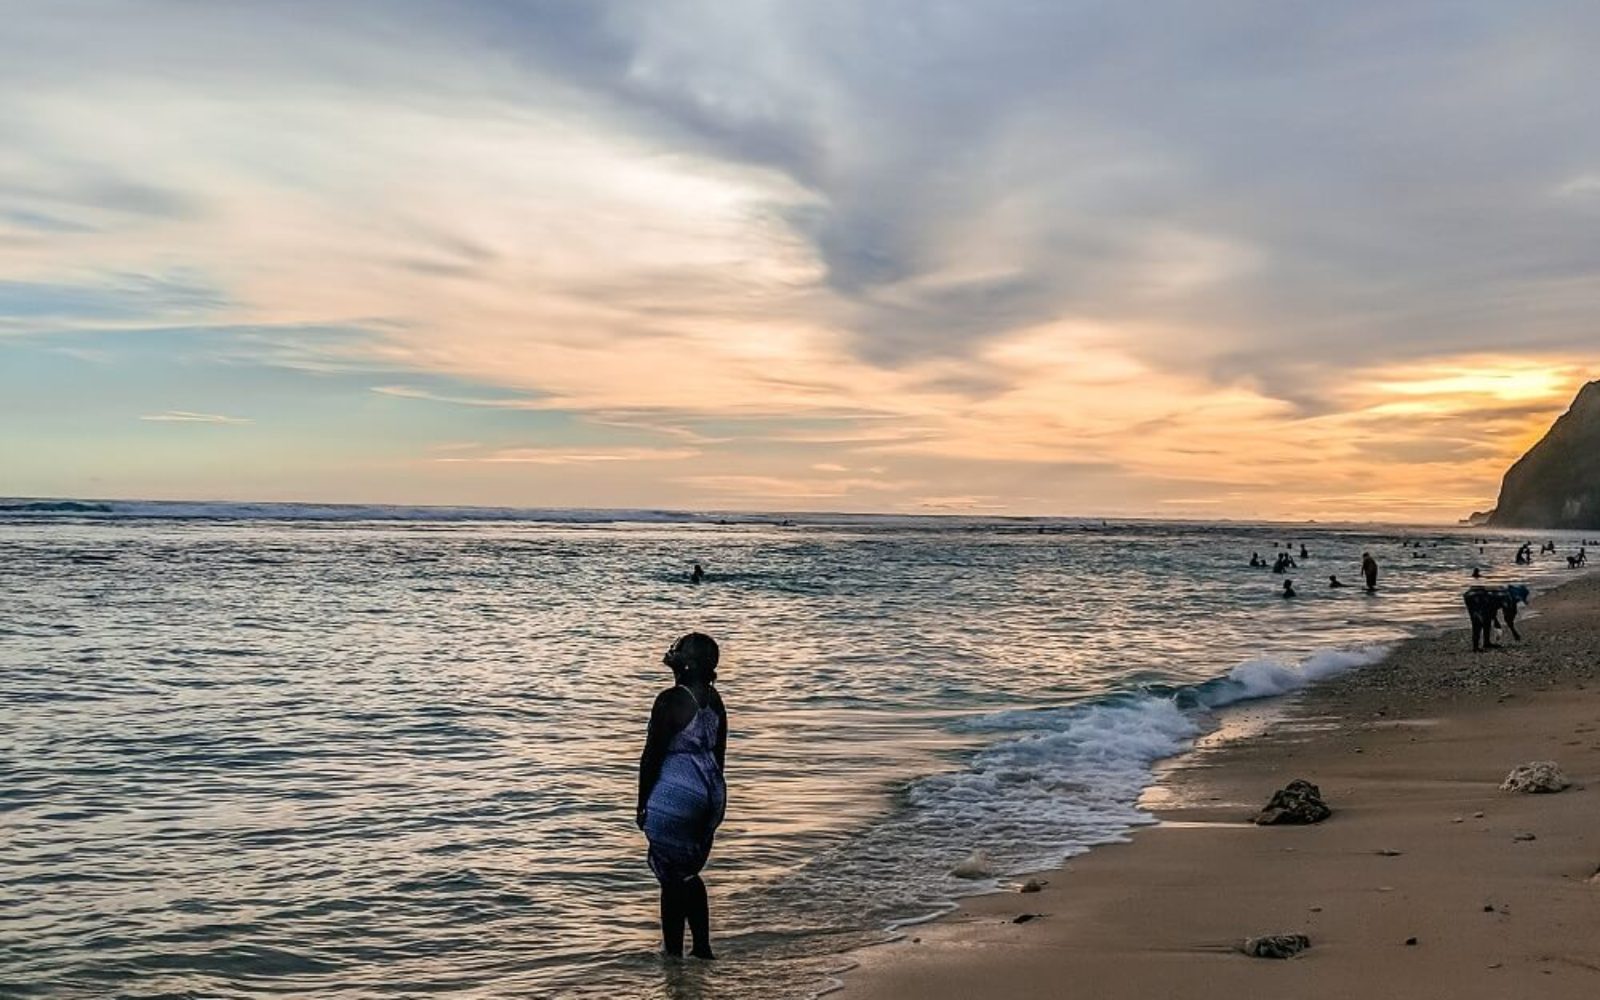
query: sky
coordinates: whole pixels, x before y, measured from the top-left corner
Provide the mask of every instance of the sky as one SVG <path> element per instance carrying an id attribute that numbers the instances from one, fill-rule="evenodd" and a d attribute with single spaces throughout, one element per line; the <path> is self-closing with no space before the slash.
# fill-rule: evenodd
<path id="1" fill-rule="evenodd" d="M 0 0 L 0 495 L 1060 515 L 1451 521 L 1491 505 L 1502 474 L 1600 369 L 1600 6 L 1593 3 L 1215 2 L 707 0 Z"/>

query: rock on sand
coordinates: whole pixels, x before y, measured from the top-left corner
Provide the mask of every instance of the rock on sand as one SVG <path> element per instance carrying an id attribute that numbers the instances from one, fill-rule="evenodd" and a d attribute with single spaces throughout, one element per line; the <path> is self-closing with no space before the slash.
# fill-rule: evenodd
<path id="1" fill-rule="evenodd" d="M 1318 786 L 1304 780 L 1297 779 L 1275 792 L 1268 804 L 1253 820 L 1257 825 L 1310 824 L 1321 822 L 1331 815 L 1331 810 L 1322 800 Z"/>
<path id="2" fill-rule="evenodd" d="M 1519 765 L 1510 772 L 1500 786 L 1501 790 L 1525 793 L 1552 793 L 1559 792 L 1569 787 L 1570 783 L 1555 761 L 1535 761 Z"/>
<path id="3" fill-rule="evenodd" d="M 1245 938 L 1241 944 L 1240 949 L 1244 954 L 1258 958 L 1287 959 L 1310 947 L 1309 937 L 1302 934 L 1280 934 Z"/>

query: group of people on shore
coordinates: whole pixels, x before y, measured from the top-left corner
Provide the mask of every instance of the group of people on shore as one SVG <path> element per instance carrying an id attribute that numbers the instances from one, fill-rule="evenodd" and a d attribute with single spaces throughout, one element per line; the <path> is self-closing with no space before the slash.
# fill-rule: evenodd
<path id="1" fill-rule="evenodd" d="M 1253 568 L 1270 568 L 1275 574 L 1282 574 L 1299 566 L 1287 544 L 1271 563 L 1253 551 L 1248 565 Z M 1376 561 L 1369 551 L 1362 554 L 1361 571 L 1365 584 L 1363 589 L 1370 594 L 1376 592 L 1378 571 Z M 1587 546 L 1600 543 L 1584 539 L 1576 552 L 1565 557 L 1569 568 L 1576 569 L 1587 566 Z M 1514 561 L 1519 566 L 1532 565 L 1535 557 L 1533 543 L 1525 542 L 1517 550 Z M 1547 541 L 1539 546 L 1538 555 L 1560 555 L 1555 541 Z M 1283 598 L 1298 597 L 1292 581 L 1285 579 L 1280 593 Z M 1328 585 L 1331 590 L 1348 586 L 1332 573 Z M 1473 566 L 1470 578 L 1477 580 L 1482 578 L 1481 567 Z M 1473 539 L 1481 554 L 1488 540 Z M 1303 543 L 1300 547 L 1300 559 L 1308 558 L 1309 554 Z M 1405 547 L 1421 547 L 1422 542 L 1406 542 Z"/>
<path id="2" fill-rule="evenodd" d="M 1499 647 L 1493 640 L 1495 632 L 1501 628 L 1501 618 L 1514 639 L 1522 639 L 1515 626 L 1518 604 L 1528 604 L 1531 597 L 1530 587 L 1515 583 L 1497 587 L 1473 586 L 1464 591 L 1463 598 L 1472 628 L 1472 650 L 1478 652 Z M 1600 543 L 1586 538 L 1579 543 L 1578 551 L 1565 557 L 1569 569 L 1579 569 L 1587 565 L 1587 547 Z M 1515 561 L 1518 566 L 1531 566 L 1534 561 L 1532 542 L 1524 542 L 1516 552 Z M 1548 540 L 1539 547 L 1539 555 L 1561 556 L 1556 541 Z M 1472 575 L 1475 580 L 1481 577 L 1480 571 L 1475 566 Z M 1482 553 L 1485 540 L 1476 540 Z"/>
<path id="3" fill-rule="evenodd" d="M 1586 539 L 1580 543 L 1578 551 L 1565 557 L 1569 568 L 1575 569 L 1587 566 L 1587 546 L 1599 543 Z M 1531 543 L 1525 542 L 1518 550 L 1515 557 L 1516 564 L 1520 566 L 1531 565 L 1535 559 Z M 1540 545 L 1539 555 L 1560 555 L 1555 541 L 1548 541 Z"/>

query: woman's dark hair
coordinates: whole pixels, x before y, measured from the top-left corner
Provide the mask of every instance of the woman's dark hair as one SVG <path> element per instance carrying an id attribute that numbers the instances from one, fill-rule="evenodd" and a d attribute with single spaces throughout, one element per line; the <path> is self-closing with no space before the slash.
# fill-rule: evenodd
<path id="1" fill-rule="evenodd" d="M 687 683 L 697 679 L 709 684 L 715 681 L 719 655 L 717 643 L 708 634 L 693 632 L 680 637 L 662 659 L 672 670 L 679 683 Z"/>

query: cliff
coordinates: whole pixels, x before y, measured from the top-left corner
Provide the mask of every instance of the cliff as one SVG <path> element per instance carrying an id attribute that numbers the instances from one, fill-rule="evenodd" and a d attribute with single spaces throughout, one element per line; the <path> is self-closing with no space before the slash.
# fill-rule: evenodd
<path id="1" fill-rule="evenodd" d="M 1506 472 L 1498 503 L 1489 521 L 1493 526 L 1565 529 L 1600 529 L 1600 380 L 1583 386 L 1567 413 L 1560 417 L 1542 439 Z"/>

